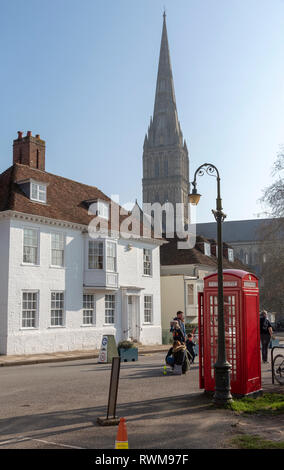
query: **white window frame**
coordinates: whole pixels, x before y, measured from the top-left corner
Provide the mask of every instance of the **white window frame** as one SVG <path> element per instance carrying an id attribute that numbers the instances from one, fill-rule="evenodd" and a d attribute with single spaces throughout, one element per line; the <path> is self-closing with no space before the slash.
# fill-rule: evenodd
<path id="1" fill-rule="evenodd" d="M 115 324 L 116 314 L 116 298 L 115 294 L 105 294 L 105 322 L 104 320 L 105 325 L 113 325 Z M 110 315 L 109 312 L 112 312 Z M 113 320 L 114 321 L 109 321 L 109 320 Z M 110 298 L 111 296 L 112 298 L 112 299 Z M 108 300 L 107 298 L 108 296 Z"/>
<path id="2" fill-rule="evenodd" d="M 88 270 L 103 270 L 104 268 L 104 261 L 105 257 L 104 248 L 104 242 L 101 240 L 88 240 Z M 96 252 L 94 251 L 90 256 L 90 247 L 91 245 L 95 245 L 94 246 L 98 245 L 98 251 Z M 102 263 L 101 267 L 89 267 L 92 265 L 95 266 L 95 264 L 99 265 L 99 258 L 102 257 Z M 92 256 L 92 260 L 93 262 L 91 264 L 90 261 L 90 257 L 91 255 Z M 97 263 L 95 261 L 97 258 Z M 101 253 L 100 250 L 100 246 L 101 248 Z"/>
<path id="3" fill-rule="evenodd" d="M 39 241 L 40 237 L 39 236 L 40 232 L 38 228 L 30 227 L 23 227 L 23 250 L 22 263 L 26 265 L 38 265 L 39 263 Z M 25 232 L 27 231 L 31 231 L 36 232 L 36 240 L 37 240 L 36 244 L 25 244 Z M 36 249 L 36 253 L 35 260 L 33 261 L 26 261 L 25 258 L 25 247 L 33 250 Z"/>
<path id="4" fill-rule="evenodd" d="M 30 198 L 33 202 L 34 201 L 42 203 L 46 203 L 47 198 L 46 195 L 47 191 L 47 187 L 46 184 L 34 181 L 30 181 Z M 33 193 L 33 187 L 36 191 L 36 195 L 34 198 Z"/>
<path id="5" fill-rule="evenodd" d="M 115 272 L 117 271 L 117 246 L 115 242 L 113 241 L 108 241 L 107 239 L 106 244 L 106 271 Z"/>
<path id="6" fill-rule="evenodd" d="M 143 297 L 143 302 L 144 320 L 144 324 L 153 324 L 153 295 L 149 294 L 145 294 Z M 151 299 L 150 305 L 150 309 L 149 306 L 149 300 L 145 300 L 147 299 Z M 146 315 L 150 317 L 146 321 Z M 146 311 L 149 311 L 150 313 L 147 312 L 148 313 L 146 314 L 146 312 Z M 149 320 L 150 319 L 150 322 Z"/>
<path id="7" fill-rule="evenodd" d="M 230 262 L 234 262 L 234 250 L 232 248 L 228 248 L 228 259 Z"/>
<path id="8" fill-rule="evenodd" d="M 151 277 L 152 275 L 152 250 L 147 248 L 143 248 L 143 275 L 146 276 Z"/>
<path id="9" fill-rule="evenodd" d="M 104 201 L 98 201 L 97 204 L 97 214 L 98 216 L 107 220 L 109 220 L 109 203 Z"/>
<path id="10" fill-rule="evenodd" d="M 53 328 L 61 328 L 65 326 L 65 292 L 63 291 L 52 290 L 51 292 L 50 290 L 50 327 Z M 55 311 L 61 311 L 62 313 L 62 323 L 60 324 L 52 324 L 53 317 L 52 319 L 53 312 L 57 312 Z M 54 301 L 52 298 L 52 294 L 61 295 L 63 295 L 63 299 L 58 299 L 56 297 Z M 55 305 L 54 308 L 51 303 L 55 301 L 56 303 L 59 302 L 63 302 L 62 306 L 57 307 L 59 306 Z M 57 318 L 59 317 L 55 317 L 55 319 Z"/>
<path id="11" fill-rule="evenodd" d="M 82 326 L 92 326 L 96 325 L 96 301 L 95 294 L 91 294 L 83 293 L 83 309 Z M 85 322 L 86 318 L 91 318 L 91 321 L 86 321 Z"/>
<path id="12" fill-rule="evenodd" d="M 207 256 L 211 256 L 211 247 L 210 243 L 204 242 L 204 254 Z"/>
<path id="13" fill-rule="evenodd" d="M 39 291 L 37 290 L 22 290 L 21 293 L 21 329 L 27 330 L 28 329 L 38 329 L 39 313 Z M 24 311 L 26 312 L 33 311 L 35 312 L 34 319 L 34 326 L 23 326 L 24 319 L 23 316 Z M 36 308 L 25 308 L 24 310 L 24 302 L 33 302 L 35 301 L 30 299 L 24 300 L 24 294 L 36 294 L 36 298 L 35 303 L 36 301 Z"/>
<path id="14" fill-rule="evenodd" d="M 50 240 L 51 250 L 51 266 L 54 267 L 64 267 L 65 265 L 65 234 L 61 232 L 57 232 L 53 231 L 55 232 L 51 232 Z M 62 248 L 54 248 L 53 245 L 53 237 L 57 235 L 58 235 L 63 238 L 62 239 L 62 240 L 58 242 L 62 242 Z M 53 256 L 54 252 L 62 252 L 62 264 L 56 264 L 56 262 L 54 262 Z"/>
<path id="15" fill-rule="evenodd" d="M 191 284 L 187 284 L 187 305 L 190 306 L 194 305 L 194 284 L 190 283 Z M 190 297 L 192 297 L 192 301 L 190 303 Z M 189 287 L 191 290 L 191 292 L 189 292 Z"/>

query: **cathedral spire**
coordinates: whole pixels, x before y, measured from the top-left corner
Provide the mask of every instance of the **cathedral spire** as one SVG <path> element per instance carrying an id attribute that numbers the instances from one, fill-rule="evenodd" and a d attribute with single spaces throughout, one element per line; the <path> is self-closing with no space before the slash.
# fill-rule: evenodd
<path id="1" fill-rule="evenodd" d="M 188 216 L 189 170 L 189 163 L 187 146 L 184 140 L 177 114 L 175 95 L 167 32 L 166 15 L 164 10 L 163 17 L 163 24 L 156 89 L 154 111 L 153 116 L 150 120 L 150 124 L 148 128 L 143 147 L 143 203 L 153 203 L 158 202 L 163 204 L 167 201 L 173 204 L 184 203 L 186 221 Z"/>
<path id="2" fill-rule="evenodd" d="M 159 61 L 154 108 L 153 121 L 150 125 L 148 140 L 149 145 L 154 146 L 182 144 L 182 136 L 178 119 L 177 113 L 173 79 L 168 40 L 166 21 L 166 14 L 164 10 L 163 17 L 163 25 Z"/>

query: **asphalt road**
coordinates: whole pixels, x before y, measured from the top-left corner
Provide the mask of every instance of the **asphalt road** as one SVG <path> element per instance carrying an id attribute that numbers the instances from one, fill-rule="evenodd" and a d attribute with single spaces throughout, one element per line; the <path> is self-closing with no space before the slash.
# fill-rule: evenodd
<path id="1" fill-rule="evenodd" d="M 97 417 L 106 415 L 111 365 L 98 364 L 96 359 L 92 360 L 0 368 L 0 448 L 113 448 L 118 427 L 102 427 L 97 424 Z M 150 449 L 154 439 L 159 443 L 160 435 L 150 436 L 148 425 L 153 420 L 157 422 L 158 417 L 166 414 L 169 407 L 169 402 L 175 400 L 184 400 L 187 394 L 198 390 L 198 365 L 194 366 L 185 376 L 163 375 L 164 353 L 139 356 L 139 362 L 121 363 L 117 414 L 127 418 L 129 445 L 134 444 L 137 449 L 142 444 Z"/>
<path id="2" fill-rule="evenodd" d="M 97 425 L 97 417 L 106 415 L 111 365 L 98 364 L 96 359 L 79 361 L 8 367 L 0 368 L 0 449 L 114 449 L 117 426 L 105 427 Z M 184 376 L 163 375 L 165 353 L 156 353 L 151 355 L 139 356 L 139 362 L 122 363 L 119 386 L 117 416 L 126 418 L 129 444 L 130 449 L 196 449 L 225 447 L 236 419 L 229 411 L 213 408 L 210 400 L 200 391 L 198 383 L 198 363 Z M 269 365 L 265 365 L 267 369 L 266 374 L 269 380 Z"/>

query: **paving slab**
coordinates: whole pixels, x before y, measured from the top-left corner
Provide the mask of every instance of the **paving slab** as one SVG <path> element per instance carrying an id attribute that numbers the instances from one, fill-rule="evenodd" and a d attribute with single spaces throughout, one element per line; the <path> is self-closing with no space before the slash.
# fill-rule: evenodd
<path id="1" fill-rule="evenodd" d="M 92 350 L 67 351 L 44 354 L 18 355 L 0 355 L 0 367 L 9 366 L 35 364 L 51 362 L 69 361 L 87 359 L 91 359 L 98 358 L 100 350 L 98 349 L 94 349 Z M 138 354 L 142 355 L 168 351 L 171 345 L 149 345 L 145 346 L 138 346 Z"/>

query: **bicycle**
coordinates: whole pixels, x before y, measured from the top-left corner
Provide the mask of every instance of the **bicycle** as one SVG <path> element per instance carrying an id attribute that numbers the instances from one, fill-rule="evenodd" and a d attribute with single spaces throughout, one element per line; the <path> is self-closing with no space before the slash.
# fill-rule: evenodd
<path id="1" fill-rule="evenodd" d="M 275 358 L 273 358 L 273 353 L 274 349 L 283 349 L 284 347 L 282 346 L 277 346 L 272 348 L 271 352 L 271 356 L 272 376 L 272 382 L 274 385 L 274 378 L 279 384 L 283 385 L 284 383 L 284 355 L 282 354 L 277 354 Z"/>

